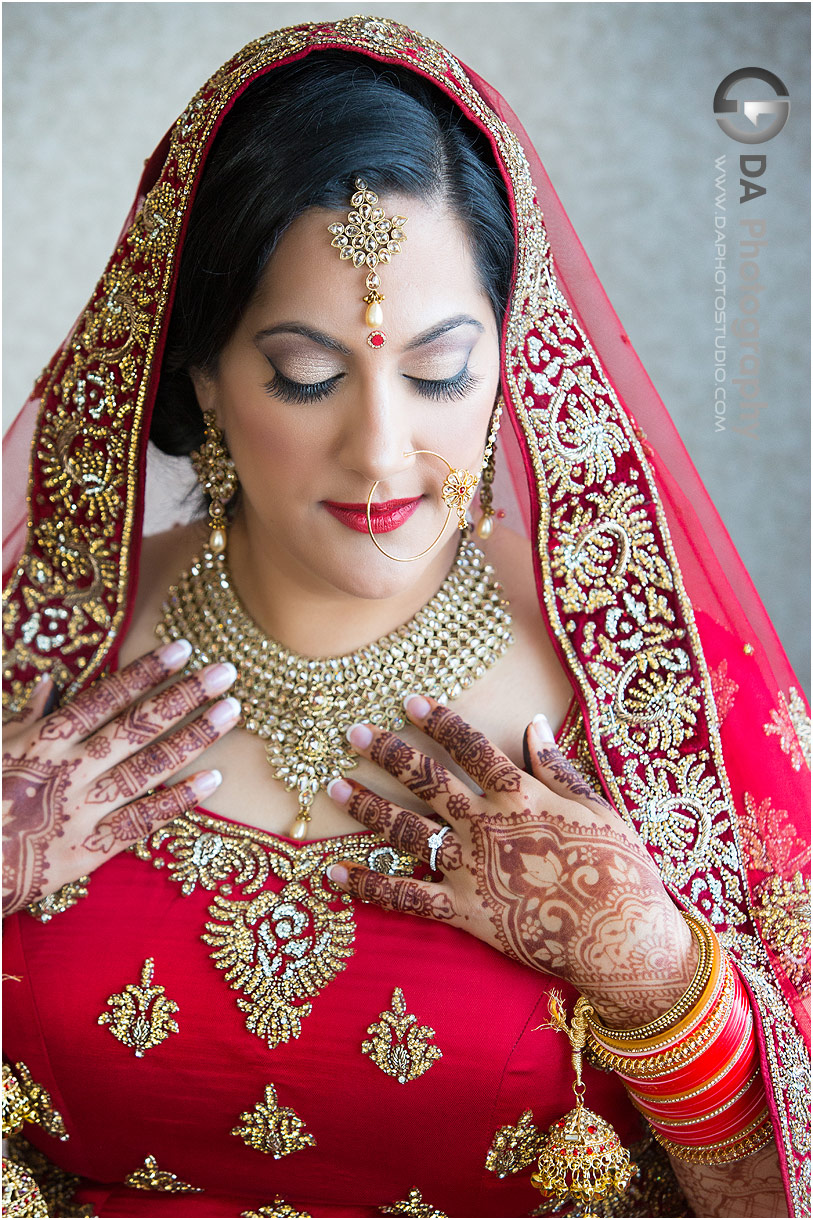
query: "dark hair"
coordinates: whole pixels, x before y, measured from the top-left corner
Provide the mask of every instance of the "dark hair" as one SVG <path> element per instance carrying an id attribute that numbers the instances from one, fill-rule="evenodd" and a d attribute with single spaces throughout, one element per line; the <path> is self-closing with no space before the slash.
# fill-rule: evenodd
<path id="1" fill-rule="evenodd" d="M 154 411 L 150 437 L 166 454 L 187 454 L 203 442 L 203 424 L 188 371 L 192 366 L 211 372 L 255 291 L 270 254 L 287 227 L 310 206 L 321 206 L 345 212 L 356 176 L 364 178 L 373 189 L 446 200 L 467 227 L 479 275 L 500 325 L 510 289 L 514 248 L 513 228 L 505 191 L 489 142 L 442 91 L 408 70 L 375 63 L 346 51 L 323 51 L 264 75 L 251 85 L 227 115 L 213 145 L 191 213 Z"/>

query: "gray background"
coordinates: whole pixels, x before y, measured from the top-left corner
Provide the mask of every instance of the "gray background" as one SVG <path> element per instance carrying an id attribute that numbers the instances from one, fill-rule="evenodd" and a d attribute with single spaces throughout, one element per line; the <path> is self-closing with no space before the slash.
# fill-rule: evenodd
<path id="1" fill-rule="evenodd" d="M 277 26 L 362 12 L 394 17 L 436 38 L 498 88 L 521 117 L 636 349 L 672 415 L 771 615 L 805 688 L 809 669 L 809 168 L 809 7 L 799 3 L 371 3 L 7 3 L 3 4 L 4 172 L 4 427 L 11 421 L 40 369 L 72 325 L 108 258 L 132 199 L 142 162 L 205 78 L 244 42 Z M 741 152 L 767 154 L 766 194 L 748 213 L 766 219 L 768 240 L 760 255 L 761 378 L 765 407 L 755 437 L 715 431 L 713 404 L 713 235 L 715 158 L 726 154 L 730 235 L 735 226 Z M 792 99 L 791 118 L 777 138 L 751 150 L 722 134 L 712 115 L 712 97 L 720 80 L 734 69 L 755 65 L 770 69 L 786 83 Z M 737 422 L 736 391 L 729 386 L 728 424 Z M 737 262 L 729 260 L 729 289 L 737 285 Z M 738 356 L 737 343 L 729 336 L 729 368 Z"/>

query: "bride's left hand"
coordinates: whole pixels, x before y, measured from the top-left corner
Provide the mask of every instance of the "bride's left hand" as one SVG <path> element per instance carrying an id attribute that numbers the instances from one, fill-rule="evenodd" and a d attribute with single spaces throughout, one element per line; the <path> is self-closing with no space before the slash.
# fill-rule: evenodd
<path id="1" fill-rule="evenodd" d="M 350 730 L 356 751 L 396 778 L 430 808 L 427 817 L 399 807 L 351 779 L 332 781 L 329 794 L 359 821 L 400 849 L 432 864 L 444 879 L 434 883 L 380 874 L 348 860 L 329 869 L 330 878 L 349 894 L 379 906 L 452 923 L 534 970 L 564 978 L 589 998 L 605 1021 L 620 1028 L 638 1026 L 666 1011 L 689 986 L 697 960 L 691 934 L 660 880 L 657 869 L 635 833 L 558 749 L 545 718 L 537 718 L 527 729 L 526 750 L 533 772 L 530 776 L 450 709 L 420 695 L 408 699 L 408 719 L 444 748 L 480 792 L 439 763 L 390 733 L 367 725 Z"/>

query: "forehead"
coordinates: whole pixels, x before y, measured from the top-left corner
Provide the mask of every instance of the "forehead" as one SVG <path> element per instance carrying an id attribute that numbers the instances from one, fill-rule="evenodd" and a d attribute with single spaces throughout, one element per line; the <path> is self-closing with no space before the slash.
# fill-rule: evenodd
<path id="1" fill-rule="evenodd" d="M 490 314 L 490 303 L 478 276 L 469 238 L 461 221 L 445 204 L 396 194 L 382 195 L 379 202 L 387 217 L 407 217 L 401 249 L 388 263 L 376 266 L 388 328 L 415 332 L 436 317 L 467 310 L 477 316 Z M 351 261 L 341 259 L 328 226 L 336 222 L 347 223 L 347 211 L 340 213 L 315 207 L 300 215 L 283 235 L 264 272 L 254 306 L 264 311 L 299 309 L 335 328 L 337 319 L 363 320 L 368 267 L 355 268 Z"/>

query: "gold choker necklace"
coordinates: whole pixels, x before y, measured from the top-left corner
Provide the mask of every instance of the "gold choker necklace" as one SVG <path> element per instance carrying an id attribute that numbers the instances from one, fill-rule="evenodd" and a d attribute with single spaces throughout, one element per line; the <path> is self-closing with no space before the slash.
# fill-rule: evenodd
<path id="1" fill-rule="evenodd" d="M 344 734 L 353 723 L 368 722 L 390 730 L 404 726 L 403 699 L 411 691 L 425 693 L 443 702 L 456 698 L 502 656 L 513 641 L 508 605 L 483 553 L 472 543 L 464 540 L 451 571 L 435 596 L 406 624 L 372 644 L 341 657 L 311 658 L 298 655 L 264 634 L 242 606 L 223 555 L 207 549 L 169 591 L 156 632 L 162 641 L 188 638 L 194 649 L 187 668 L 198 668 L 215 661 L 230 659 L 239 672 L 231 692 L 242 704 L 241 726 L 265 740 L 267 759 L 286 790 L 298 793 L 299 810 L 290 834 L 297 839 L 305 838 L 312 803 L 318 791 L 359 762 Z"/>

